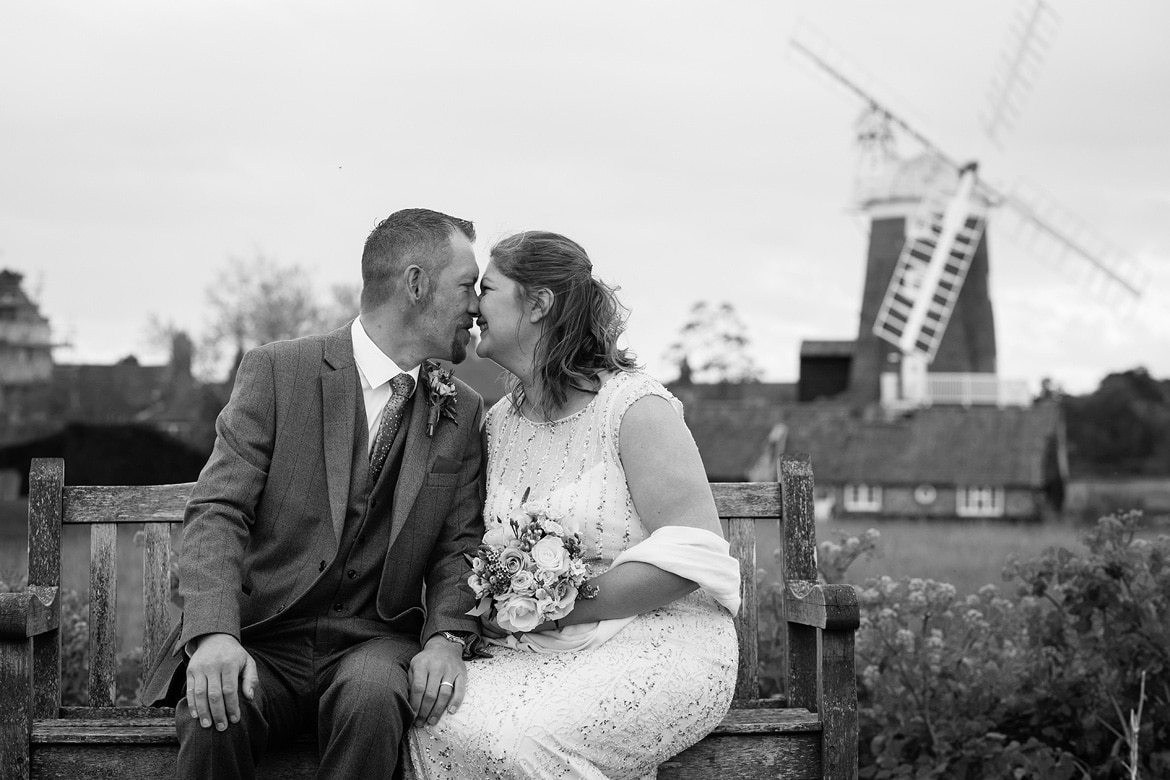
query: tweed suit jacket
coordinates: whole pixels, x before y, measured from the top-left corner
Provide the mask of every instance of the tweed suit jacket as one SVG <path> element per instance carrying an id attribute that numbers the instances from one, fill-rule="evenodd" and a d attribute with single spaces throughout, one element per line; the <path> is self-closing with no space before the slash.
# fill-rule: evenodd
<path id="1" fill-rule="evenodd" d="M 228 633 L 239 639 L 243 630 L 256 631 L 303 597 L 322 574 L 320 563 L 336 557 L 348 502 L 355 438 L 355 408 L 361 387 L 348 324 L 329 334 L 269 344 L 247 352 L 239 367 L 231 399 L 218 417 L 214 450 L 193 489 L 186 508 L 179 576 L 184 612 L 143 689 L 142 700 L 148 704 L 165 694 L 187 642 L 206 633 Z M 478 631 L 476 620 L 464 614 L 476 604 L 466 578 L 470 568 L 463 554 L 475 552 L 483 535 L 482 397 L 456 378 L 456 420 L 441 418 L 427 436 L 428 395 L 421 381 L 408 406 L 410 421 L 391 507 L 370 507 L 369 511 L 390 513 L 391 530 L 376 601 L 378 615 L 393 630 L 419 634 L 420 642 L 439 631 Z"/>

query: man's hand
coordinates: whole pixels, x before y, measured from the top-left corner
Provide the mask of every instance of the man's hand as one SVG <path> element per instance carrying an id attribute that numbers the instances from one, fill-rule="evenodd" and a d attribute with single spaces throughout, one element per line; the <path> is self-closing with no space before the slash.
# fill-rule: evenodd
<path id="1" fill-rule="evenodd" d="M 224 731 L 229 723 L 237 723 L 241 717 L 238 691 L 242 689 L 245 698 L 252 701 L 259 683 L 256 664 L 236 638 L 228 634 L 216 633 L 202 636 L 193 641 L 195 648 L 188 661 L 186 687 L 186 699 L 192 717 L 199 719 L 202 727 L 209 728 L 214 723 L 217 730 Z"/>
<path id="2" fill-rule="evenodd" d="M 430 637 L 424 649 L 412 658 L 409 671 L 410 689 L 410 704 L 416 713 L 415 726 L 435 725 L 446 712 L 455 712 L 463 701 L 466 678 L 466 666 L 462 658 L 463 646 L 438 635 Z"/>

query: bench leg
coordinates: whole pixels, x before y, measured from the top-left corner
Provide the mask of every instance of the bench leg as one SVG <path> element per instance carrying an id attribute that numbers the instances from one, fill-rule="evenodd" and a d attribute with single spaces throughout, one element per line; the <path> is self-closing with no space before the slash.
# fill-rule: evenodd
<path id="1" fill-rule="evenodd" d="M 823 778 L 850 780 L 858 776 L 858 722 L 854 648 L 855 641 L 854 630 L 824 630 L 821 635 L 820 659 L 821 669 L 820 713 L 823 722 L 822 743 L 822 758 Z"/>
<path id="2" fill-rule="evenodd" d="M 16 780 L 28 780 L 29 774 L 31 695 L 31 654 L 29 639 L 0 638 L 0 777 Z"/>

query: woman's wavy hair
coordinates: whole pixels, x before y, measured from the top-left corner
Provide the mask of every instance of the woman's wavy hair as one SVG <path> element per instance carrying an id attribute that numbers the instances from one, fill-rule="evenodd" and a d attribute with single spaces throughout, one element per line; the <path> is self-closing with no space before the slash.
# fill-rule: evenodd
<path id="1" fill-rule="evenodd" d="M 600 388 L 599 373 L 609 370 L 628 370 L 638 367 L 635 354 L 616 345 L 625 328 L 628 312 L 617 299 L 616 290 L 593 276 L 591 262 L 584 248 L 565 236 L 546 231 L 526 231 L 501 239 L 491 248 L 490 255 L 499 271 L 518 285 L 523 296 L 534 303 L 540 290 L 547 289 L 552 292 L 552 304 L 543 321 L 544 327 L 535 349 L 536 380 L 543 393 L 537 406 L 546 416 L 565 403 L 570 388 L 595 393 Z M 513 403 L 519 408 L 526 399 L 517 380 L 510 388 Z"/>

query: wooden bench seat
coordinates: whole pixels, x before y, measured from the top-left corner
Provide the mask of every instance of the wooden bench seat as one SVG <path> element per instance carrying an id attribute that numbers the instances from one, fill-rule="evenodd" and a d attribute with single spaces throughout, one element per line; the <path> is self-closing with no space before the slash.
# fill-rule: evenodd
<path id="1" fill-rule="evenodd" d="M 171 708 L 115 707 L 117 527 L 127 523 L 143 524 L 144 667 L 153 661 L 170 628 L 168 601 L 171 524 L 180 523 L 191 484 L 141 487 L 66 487 L 61 459 L 36 459 L 30 473 L 29 530 L 29 586 L 24 592 L 0 594 L 0 778 L 136 780 L 173 777 L 177 748 Z M 736 621 L 741 652 L 734 707 L 710 736 L 660 766 L 658 778 L 854 778 L 857 773 L 857 724 L 853 648 L 859 616 L 856 592 L 848 585 L 823 585 L 816 581 L 811 467 L 806 456 L 781 457 L 778 483 L 712 483 L 712 488 L 733 552 L 741 562 L 743 607 Z M 61 707 L 60 593 L 61 525 L 87 524 L 91 533 L 89 707 Z M 756 524 L 780 522 L 786 634 L 784 677 L 786 700 L 760 699 L 758 681 L 758 605 L 756 575 Z M 269 753 L 257 774 L 261 778 L 312 777 L 317 760 L 315 743 L 309 738 Z"/>

